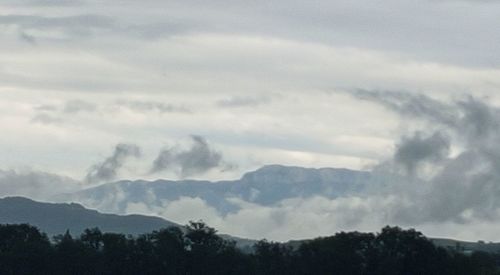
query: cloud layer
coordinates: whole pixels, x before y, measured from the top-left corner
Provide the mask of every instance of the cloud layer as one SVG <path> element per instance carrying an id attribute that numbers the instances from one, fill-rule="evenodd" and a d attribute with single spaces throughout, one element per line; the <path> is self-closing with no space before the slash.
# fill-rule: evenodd
<path id="1" fill-rule="evenodd" d="M 393 156 L 373 168 L 370 181 L 354 192 L 335 197 L 328 196 L 325 188 L 305 196 L 290 196 L 265 204 L 251 199 L 265 195 L 262 190 L 256 190 L 246 198 L 242 196 L 219 197 L 237 207 L 229 212 L 223 212 L 211 201 L 195 195 L 171 199 L 163 199 L 154 193 L 148 195 L 149 200 L 129 201 L 123 190 L 114 192 L 122 195 L 112 197 L 97 204 L 109 210 L 158 215 L 181 223 L 200 218 L 217 227 L 223 232 L 246 237 L 285 240 L 331 234 L 339 230 L 374 230 L 386 224 L 393 224 L 422 229 L 428 234 L 473 240 L 478 239 L 498 240 L 495 231 L 499 226 L 495 221 L 500 217 L 500 205 L 496 199 L 500 194 L 499 175 L 500 152 L 496 145 L 500 136 L 498 132 L 500 118 L 497 114 L 499 109 L 480 99 L 467 96 L 452 102 L 440 100 L 420 95 L 416 96 L 394 92 L 364 92 L 364 100 L 368 99 L 403 115 L 405 124 L 415 124 L 421 128 L 412 134 L 403 136 L 395 143 Z M 431 102 L 443 109 L 431 111 L 418 107 L 421 102 Z M 273 180 L 262 178 L 262 185 L 273 184 Z M 276 173 L 271 179 L 275 177 L 277 185 L 282 174 Z M 93 206 L 91 201 L 83 201 Z M 125 210 L 118 205 L 126 205 Z"/>
<path id="2" fill-rule="evenodd" d="M 124 1 L 120 6 L 108 1 L 27 0 L 19 1 L 8 0 L 0 2 L 0 126 L 0 169 L 18 171 L 17 167 L 30 166 L 35 171 L 46 171 L 81 178 L 83 167 L 91 167 L 86 180 L 90 182 L 111 181 L 124 178 L 189 177 L 208 179 L 237 179 L 245 172 L 270 163 L 315 167 L 371 168 L 381 179 L 379 184 L 356 197 L 328 200 L 322 197 L 284 201 L 274 206 L 238 203 L 247 207 L 231 216 L 220 216 L 199 198 L 184 198 L 178 205 L 165 202 L 168 216 L 199 204 L 214 223 L 227 231 L 255 236 L 273 227 L 288 232 L 286 236 L 299 237 L 312 226 L 330 231 L 348 226 L 363 228 L 388 223 L 430 225 L 451 233 L 453 226 L 472 232 L 468 226 L 497 216 L 499 149 L 499 103 L 500 71 L 498 22 L 500 7 L 496 1 L 430 1 L 388 0 L 384 4 L 349 1 L 209 1 Z M 136 158 L 138 151 L 133 145 L 119 145 L 113 153 L 96 162 L 97 157 L 125 139 L 127 143 L 140 145 L 142 158 Z M 208 138 L 194 137 L 190 145 L 175 145 L 193 132 Z M 263 226 L 255 232 L 246 232 L 243 221 Z M 6 193 L 35 194 L 42 191 L 10 191 Z M 159 210 L 140 206 L 151 213 L 164 213 Z M 189 216 L 178 214 L 180 221 Z M 167 144 L 173 145 L 158 153 Z M 340 211 L 346 214 L 328 214 Z"/>

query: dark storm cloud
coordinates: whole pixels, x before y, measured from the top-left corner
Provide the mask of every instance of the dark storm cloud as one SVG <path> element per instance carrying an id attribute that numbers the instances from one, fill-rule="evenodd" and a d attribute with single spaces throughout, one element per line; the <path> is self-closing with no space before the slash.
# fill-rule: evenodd
<path id="1" fill-rule="evenodd" d="M 90 168 L 88 173 L 85 178 L 86 182 L 93 183 L 111 180 L 115 179 L 117 175 L 118 171 L 125 163 L 128 158 L 133 157 L 138 158 L 141 154 L 140 148 L 136 145 L 130 144 L 118 144 L 115 148 L 113 154 L 107 158 L 102 162 L 94 165 Z"/>
<path id="2" fill-rule="evenodd" d="M 177 170 L 181 177 L 185 177 L 202 174 L 214 168 L 220 168 L 223 170 L 231 169 L 231 165 L 226 164 L 223 160 L 222 153 L 215 150 L 210 146 L 206 139 L 200 136 L 194 135 L 191 136 L 192 144 L 190 148 L 184 150 L 177 147 L 165 149 L 160 152 L 157 158 L 153 161 L 152 173 L 168 170 Z"/>

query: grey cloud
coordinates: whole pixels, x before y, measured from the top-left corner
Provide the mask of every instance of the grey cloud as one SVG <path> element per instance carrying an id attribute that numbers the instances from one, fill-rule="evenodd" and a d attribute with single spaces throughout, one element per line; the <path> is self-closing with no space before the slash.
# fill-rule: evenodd
<path id="1" fill-rule="evenodd" d="M 60 123 L 62 122 L 62 119 L 53 115 L 45 113 L 38 113 L 40 114 L 36 114 L 31 120 L 32 123 L 51 124 Z"/>
<path id="2" fill-rule="evenodd" d="M 394 112 L 404 116 L 422 118 L 434 122 L 451 126 L 456 126 L 459 114 L 457 109 L 450 105 L 421 94 L 417 94 L 406 92 L 380 91 L 357 90 L 351 93 L 357 98 L 374 102 L 379 104 Z"/>
<path id="3" fill-rule="evenodd" d="M 66 35 L 75 37 L 80 36 L 87 36 L 98 30 L 110 31 L 123 36 L 128 36 L 152 39 L 167 37 L 173 34 L 183 33 L 196 28 L 196 24 L 187 22 L 164 22 L 164 17 L 155 23 L 147 23 L 139 24 L 127 22 L 127 18 L 122 18 L 115 16 L 107 16 L 96 14 L 79 14 L 71 16 L 48 16 L 30 15 L 11 14 L 7 15 L 0 15 L 0 25 L 10 25 L 19 27 L 20 39 L 26 42 L 36 42 L 36 37 L 27 33 L 30 30 L 49 30 L 53 29 L 60 30 L 64 30 Z M 55 3 L 51 5 L 59 5 Z"/>
<path id="4" fill-rule="evenodd" d="M 220 107 L 253 107 L 264 104 L 268 103 L 272 100 L 269 97 L 265 96 L 254 97 L 250 96 L 235 96 L 229 98 L 220 100 L 216 102 L 216 105 Z"/>
<path id="5" fill-rule="evenodd" d="M 30 170 L 0 170 L 0 197 L 9 196 L 24 196 L 40 200 L 49 200 L 54 196 L 61 193 L 76 191 L 80 188 L 80 183 L 71 178 L 49 173 Z"/>
<path id="6" fill-rule="evenodd" d="M 49 6 L 77 6 L 81 5 L 85 3 L 85 1 L 81 0 L 6 0 L 6 2 L 10 2 L 10 3 L 15 5 L 34 6 L 42 6 L 40 7 Z"/>
<path id="7" fill-rule="evenodd" d="M 359 90 L 352 93 L 359 99 L 371 101 L 379 104 L 394 112 L 409 118 L 421 119 L 427 121 L 436 125 L 440 125 L 455 132 L 468 142 L 475 143 L 482 139 L 498 136 L 500 129 L 500 109 L 489 105 L 483 101 L 470 96 L 468 96 L 464 99 L 447 102 L 440 101 L 424 95 L 407 92 L 379 91 L 373 91 Z"/>
<path id="8" fill-rule="evenodd" d="M 56 105 L 48 104 L 43 104 L 41 105 L 36 106 L 35 105 L 34 110 L 39 111 L 57 111 L 58 107 Z"/>
<path id="9" fill-rule="evenodd" d="M 63 30 L 65 34 L 70 37 L 87 36 L 96 30 L 109 30 L 114 28 L 114 22 L 110 17 L 92 14 L 87 14 L 83 15 L 79 15 L 62 17 L 50 17 L 34 15 L 0 15 L 0 25 L 9 25 L 18 26 L 21 40 L 32 43 L 37 41 L 37 36 L 27 34 L 29 30 L 53 30 L 51 29 Z"/>
<path id="10" fill-rule="evenodd" d="M 189 32 L 191 30 L 197 29 L 197 25 L 193 23 L 183 22 L 184 23 L 176 22 L 156 22 L 158 23 L 142 24 L 133 24 L 125 27 L 121 30 L 136 35 L 142 38 L 151 39 L 155 39 L 167 37 L 176 34 Z"/>
<path id="11" fill-rule="evenodd" d="M 119 169 L 125 164 L 126 160 L 130 157 L 140 157 L 141 153 L 140 149 L 137 145 L 129 144 L 118 144 L 115 148 L 113 154 L 107 158 L 102 162 L 94 165 L 90 168 L 88 173 L 85 178 L 85 181 L 89 183 L 93 183 L 115 179 L 117 175 Z"/>
<path id="12" fill-rule="evenodd" d="M 470 97 L 466 100 L 458 102 L 458 106 L 463 109 L 463 114 L 460 121 L 461 130 L 467 133 L 467 134 L 473 141 L 476 140 L 485 138 L 492 135 L 497 135 L 500 128 L 500 114 L 498 109 L 490 106 L 483 102 L 477 100 L 472 97 Z"/>
<path id="13" fill-rule="evenodd" d="M 92 112 L 94 111 L 98 108 L 95 104 L 88 102 L 80 100 L 70 100 L 72 101 L 67 101 L 64 106 L 62 111 L 65 113 L 69 113 L 88 112 Z"/>
<path id="14" fill-rule="evenodd" d="M 48 124 L 53 123 L 61 123 L 70 115 L 76 115 L 80 113 L 89 113 L 96 112 L 103 109 L 104 105 L 99 105 L 92 102 L 76 99 L 78 100 L 69 100 L 61 104 L 44 104 L 32 107 L 35 113 L 32 119 L 32 122 Z M 166 113 L 180 113 L 189 114 L 193 112 L 190 109 L 184 106 L 179 106 L 160 102 L 148 101 L 119 101 L 115 103 L 117 106 L 127 108 L 136 112 L 157 112 L 161 114 Z"/>
<path id="15" fill-rule="evenodd" d="M 119 101 L 117 104 L 121 106 L 124 106 L 132 110 L 139 112 L 146 112 L 155 111 L 161 113 L 192 113 L 192 110 L 184 106 L 178 106 L 161 102 L 147 101 Z"/>
<path id="16" fill-rule="evenodd" d="M 500 194 L 500 150 L 498 146 L 500 139 L 500 117 L 498 108 L 471 96 L 461 100 L 446 102 L 435 100 L 423 95 L 414 95 L 406 93 L 384 92 L 368 92 L 364 91 L 356 94 L 359 98 L 371 100 L 409 118 L 416 118 L 429 122 L 434 126 L 441 126 L 443 130 L 453 133 L 459 144 L 461 151 L 456 157 L 447 158 L 451 141 L 441 134 L 433 134 L 426 138 L 417 135 L 412 138 L 403 138 L 402 142 L 398 147 L 393 160 L 395 164 L 403 165 L 410 171 L 415 172 L 415 176 L 420 176 L 416 168 L 420 161 L 432 159 L 435 175 L 422 185 L 398 188 L 398 196 L 407 196 L 411 204 L 396 211 L 398 220 L 409 223 L 422 222 L 437 222 L 450 221 L 465 223 L 473 219 L 481 219 L 485 220 L 498 218 L 498 211 L 500 204 L 497 199 Z M 401 184 L 401 181 L 396 181 L 391 184 Z M 390 169 L 386 169 L 388 174 L 393 173 Z"/>
<path id="17" fill-rule="evenodd" d="M 0 25 L 17 25 L 22 27 L 38 29 L 58 27 L 63 28 L 107 28 L 113 26 L 113 20 L 109 17 L 91 14 L 80 15 L 61 17 L 49 17 L 33 15 L 0 15 Z"/>
<path id="18" fill-rule="evenodd" d="M 19 38 L 20 40 L 32 45 L 36 45 L 37 43 L 36 38 L 33 36 L 26 33 L 27 32 L 20 31 L 19 34 Z"/>
<path id="19" fill-rule="evenodd" d="M 76 12 L 83 11 L 105 11 L 117 22 L 113 28 L 125 36 L 158 37 L 190 30 L 200 33 L 236 33 L 246 35 L 267 36 L 318 43 L 343 47 L 366 48 L 388 52 L 395 52 L 409 58 L 442 63 L 462 64 L 489 67 L 498 67 L 498 33 L 496 25 L 500 10 L 492 7 L 494 1 L 427 1 L 416 3 L 412 1 L 388 0 L 382 9 L 378 3 L 359 3 L 345 0 L 316 2 L 312 5 L 302 1 L 289 1 L 279 0 L 271 2 L 258 0 L 249 5 L 241 1 L 212 1 L 205 3 L 198 1 L 151 1 L 147 8 L 138 2 L 130 1 L 122 8 L 116 9 L 111 2 L 101 1 L 91 1 L 75 8 Z M 54 5 L 82 4 L 82 1 L 53 0 L 33 0 L 29 1 L 8 1 L 15 5 L 20 2 L 33 4 L 33 8 Z M 154 13 L 153 8 L 160 8 L 163 13 Z M 469 16 L 470 20 L 464 20 L 464 10 Z M 108 20 L 104 20 L 104 24 L 110 24 Z M 135 22 L 145 22 L 140 25 Z M 88 24 L 94 23 L 89 20 Z"/>
<path id="20" fill-rule="evenodd" d="M 220 168 L 223 170 L 231 169 L 231 165 L 226 164 L 223 160 L 222 153 L 215 151 L 203 137 L 195 135 L 191 136 L 193 144 L 189 149 L 183 150 L 176 147 L 163 150 L 159 153 L 158 157 L 154 160 L 151 172 L 154 173 L 166 170 L 175 170 L 177 169 L 181 177 L 185 177 L 202 174 L 214 168 Z"/>
<path id="21" fill-rule="evenodd" d="M 94 104 L 86 101 L 78 100 L 71 100 L 66 102 L 62 105 L 44 104 L 36 106 L 32 109 L 36 112 L 35 113 L 31 121 L 31 122 L 36 123 L 49 124 L 58 123 L 62 123 L 67 115 L 72 114 L 76 114 L 82 112 L 93 112 L 97 110 L 97 106 Z"/>
<path id="22" fill-rule="evenodd" d="M 410 137 L 404 137 L 398 146 L 394 157 L 396 162 L 403 165 L 409 175 L 413 175 L 417 170 L 419 166 L 422 162 L 437 162 L 447 158 L 449 153 L 450 145 L 450 140 L 439 131 L 428 137 L 423 137 L 422 133 L 418 132 Z"/>

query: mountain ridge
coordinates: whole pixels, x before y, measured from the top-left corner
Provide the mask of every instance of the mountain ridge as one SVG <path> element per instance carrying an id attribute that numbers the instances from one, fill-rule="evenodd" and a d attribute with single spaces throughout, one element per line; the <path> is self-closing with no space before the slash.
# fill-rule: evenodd
<path id="1" fill-rule="evenodd" d="M 305 198 L 317 195 L 333 198 L 346 195 L 355 194 L 369 185 L 372 179 L 371 172 L 353 170 L 342 168 L 307 168 L 295 166 L 273 165 L 266 165 L 254 171 L 245 173 L 240 179 L 218 181 L 196 180 L 185 179 L 176 181 L 159 179 L 153 181 L 139 180 L 125 180 L 107 183 L 76 192 L 59 195 L 53 198 L 59 202 L 69 202 L 73 201 L 81 203 L 85 206 L 105 212 L 110 212 L 122 214 L 127 213 L 127 206 L 131 203 L 139 203 L 154 207 L 162 207 L 164 203 L 178 200 L 184 197 L 200 198 L 223 214 L 232 213 L 240 208 L 228 199 L 235 198 L 261 205 L 270 206 L 285 199 L 299 197 Z"/>

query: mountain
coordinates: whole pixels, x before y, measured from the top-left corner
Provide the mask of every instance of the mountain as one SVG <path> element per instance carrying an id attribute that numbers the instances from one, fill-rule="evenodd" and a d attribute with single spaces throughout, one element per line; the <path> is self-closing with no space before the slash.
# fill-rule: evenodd
<path id="1" fill-rule="evenodd" d="M 121 213 L 127 213 L 130 205 L 145 205 L 150 208 L 163 207 L 165 202 L 174 201 L 184 197 L 200 198 L 223 214 L 230 213 L 239 209 L 237 205 L 231 200 L 235 198 L 260 205 L 272 205 L 285 199 L 298 197 L 305 198 L 319 195 L 331 198 L 354 194 L 366 188 L 372 180 L 372 175 L 368 172 L 331 168 L 322 168 L 318 169 L 277 165 L 269 165 L 252 172 L 246 173 L 241 179 L 230 181 L 216 181 L 218 182 L 189 180 L 172 181 L 166 180 L 146 181 L 142 180 L 132 181 L 120 181 L 106 184 L 73 193 L 62 194 L 54 198 L 58 202 L 78 202 L 88 207 L 106 212 Z"/>
<path id="2" fill-rule="evenodd" d="M 156 217 L 137 215 L 131 215 L 123 216 L 112 214 L 103 214 L 96 211 L 87 209 L 78 204 L 72 203 L 44 203 L 21 197 L 7 197 L 0 199 L 0 224 L 11 224 L 28 223 L 37 227 L 49 235 L 63 234 L 67 229 L 73 234 L 79 235 L 86 228 L 98 227 L 104 232 L 111 232 L 136 235 L 137 234 L 146 233 L 163 228 L 173 226 L 180 226 L 172 222 Z"/>

